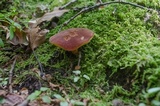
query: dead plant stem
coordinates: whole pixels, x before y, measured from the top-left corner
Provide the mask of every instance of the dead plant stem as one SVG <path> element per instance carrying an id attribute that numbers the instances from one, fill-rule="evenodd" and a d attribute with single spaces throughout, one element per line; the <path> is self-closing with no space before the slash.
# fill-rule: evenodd
<path id="1" fill-rule="evenodd" d="M 40 76 L 42 77 L 44 73 L 43 74 L 43 70 L 44 70 L 42 65 L 35 51 L 33 50 L 32 50 L 35 58 L 36 58 L 37 61 L 39 65 L 40 69 Z"/>
<path id="2" fill-rule="evenodd" d="M 16 63 L 16 58 L 17 60 L 16 56 L 15 58 L 12 65 L 10 70 L 9 73 L 9 83 L 8 81 L 9 85 L 9 93 L 13 93 L 12 85 L 13 73 L 14 68 Z"/>

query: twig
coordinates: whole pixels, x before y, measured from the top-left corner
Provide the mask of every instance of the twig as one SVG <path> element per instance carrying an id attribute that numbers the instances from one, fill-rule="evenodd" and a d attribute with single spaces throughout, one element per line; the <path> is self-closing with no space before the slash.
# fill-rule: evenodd
<path id="1" fill-rule="evenodd" d="M 71 0 L 71 1 L 59 8 L 61 10 L 65 8 L 73 3 L 77 1 L 78 0 Z"/>
<path id="2" fill-rule="evenodd" d="M 13 72 L 16 62 L 16 58 L 17 60 L 16 56 L 15 58 L 12 65 L 10 70 L 9 73 L 9 83 L 8 81 L 9 85 L 9 93 L 12 93 L 13 92 L 12 85 Z"/>
<path id="3" fill-rule="evenodd" d="M 68 20 L 65 22 L 64 22 L 62 26 L 64 26 L 68 24 L 68 23 L 74 19 L 79 15 L 84 12 L 89 10 L 89 8 L 85 7 L 87 8 L 84 8 L 79 12 L 72 17 Z"/>
<path id="4" fill-rule="evenodd" d="M 75 19 L 76 17 L 84 12 L 95 9 L 96 8 L 107 5 L 113 4 L 117 4 L 117 3 L 121 4 L 125 4 L 137 7 L 142 9 L 153 10 L 153 9 L 142 6 L 134 3 L 122 1 L 113 1 L 109 2 L 106 2 L 97 4 L 92 6 L 86 7 L 85 7 L 80 11 L 68 20 L 63 23 L 60 28 L 60 29 L 64 26 L 66 25 L 71 21 Z"/>
<path id="5" fill-rule="evenodd" d="M 61 31 L 62 27 L 66 25 L 71 21 L 73 20 L 79 15 L 84 12 L 88 10 L 88 8 L 83 8 L 82 10 L 72 17 L 68 20 L 63 23 L 60 27 L 59 31 Z"/>
<path id="6" fill-rule="evenodd" d="M 33 50 L 34 57 L 35 57 L 39 65 L 40 69 L 40 76 L 42 77 L 44 73 L 43 74 L 43 70 L 44 70 L 42 65 L 39 59 L 38 58 L 38 57 L 35 51 Z"/>

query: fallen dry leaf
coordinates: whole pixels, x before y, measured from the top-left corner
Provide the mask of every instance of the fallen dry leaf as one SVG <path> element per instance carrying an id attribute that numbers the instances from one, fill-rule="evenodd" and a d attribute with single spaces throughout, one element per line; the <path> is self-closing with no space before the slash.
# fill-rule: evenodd
<path id="1" fill-rule="evenodd" d="M 15 35 L 12 40 L 9 39 L 10 35 L 10 32 L 7 26 L 0 25 L 0 29 L 1 28 L 5 31 L 6 35 L 6 40 L 8 40 L 8 42 L 14 45 L 22 44 L 27 45 L 28 45 L 28 42 L 24 31 L 17 28 L 15 30 L 14 35 Z"/>
<path id="2" fill-rule="evenodd" d="M 37 99 L 29 102 L 31 103 L 28 104 L 28 106 L 53 106 L 53 105 L 48 103 L 44 103 L 42 99 L 40 98 Z"/>
<path id="3" fill-rule="evenodd" d="M 55 17 L 59 17 L 63 15 L 64 13 L 70 11 L 66 9 L 61 10 L 60 11 L 58 7 L 56 8 L 51 12 L 49 12 L 45 14 L 41 17 L 36 19 L 37 20 L 29 21 L 28 25 L 29 23 L 29 28 L 28 28 L 24 31 L 17 28 L 15 30 L 13 33 L 14 33 L 14 37 L 11 40 L 9 39 L 11 34 L 10 33 L 9 28 L 8 30 L 8 26 L 6 26 L 0 25 L 0 29 L 1 27 L 6 33 L 6 38 L 8 41 L 10 43 L 14 45 L 22 44 L 27 46 L 28 45 L 30 46 L 33 51 L 36 48 L 45 41 L 45 34 L 49 31 L 45 29 L 41 30 L 40 30 L 39 26 L 36 26 L 45 21 L 50 21 Z M 16 16 L 15 18 L 12 20 L 16 20 Z"/>
<path id="4" fill-rule="evenodd" d="M 5 103 L 3 103 L 3 106 L 14 106 L 20 103 L 25 99 L 19 95 L 15 94 L 9 94 L 5 96 Z"/>
<path id="5" fill-rule="evenodd" d="M 14 45 L 23 44 L 24 45 L 28 45 L 28 41 L 26 35 L 24 31 L 17 28 L 16 29 L 14 33 L 15 35 L 12 40 L 9 40 L 8 42 Z M 7 33 L 7 37 L 11 36 L 10 35 L 10 33 Z"/>
<path id="6" fill-rule="evenodd" d="M 52 90 L 56 90 L 55 89 L 60 87 L 60 85 L 54 84 L 50 82 L 49 81 L 49 85 Z"/>
<path id="7" fill-rule="evenodd" d="M 38 20 L 37 25 L 44 21 L 49 21 L 54 17 L 59 17 L 63 15 L 64 13 L 70 11 L 65 9 L 61 10 L 57 9 L 59 8 L 55 8 L 53 11 L 45 14 Z"/>
<path id="8" fill-rule="evenodd" d="M 0 28 L 1 28 L 5 31 L 6 35 L 6 39 L 10 38 L 8 37 L 10 36 L 8 27 L 1 25 L 0 24 Z"/>
<path id="9" fill-rule="evenodd" d="M 25 88 L 22 88 L 19 92 L 20 94 L 26 97 L 27 97 L 29 93 L 28 89 L 24 87 Z"/>
<path id="10" fill-rule="evenodd" d="M 75 65 L 75 70 L 80 70 L 81 66 L 77 65 L 76 67 Z"/>
<path id="11" fill-rule="evenodd" d="M 27 99 L 25 100 L 16 106 L 28 106 L 28 105 L 30 101 Z"/>
<path id="12" fill-rule="evenodd" d="M 58 99 L 51 99 L 52 102 L 58 104 L 62 101 Z"/>
<path id="13" fill-rule="evenodd" d="M 1 25 L 0 24 L 0 28 L 2 28 L 5 32 L 10 30 L 8 28 L 8 27 Z"/>
<path id="14" fill-rule="evenodd" d="M 42 77 L 43 79 L 43 80 L 49 81 L 47 82 L 51 82 L 51 81 L 53 77 L 49 74 L 47 74 Z"/>
<path id="15" fill-rule="evenodd" d="M 40 31 L 40 28 L 38 27 L 30 29 L 29 29 L 25 32 L 27 32 L 28 39 L 29 41 L 29 44 L 32 50 L 33 50 L 45 41 L 45 34 L 49 31 L 45 29 L 44 29 Z"/>
<path id="16" fill-rule="evenodd" d="M 5 90 L 0 90 L 0 96 L 5 96 L 7 93 Z"/>
<path id="17" fill-rule="evenodd" d="M 37 68 L 32 68 L 34 69 L 30 69 L 39 76 L 41 75 L 41 73 L 39 69 Z"/>
<path id="18" fill-rule="evenodd" d="M 29 21 L 29 27 L 33 27 L 31 28 L 35 27 L 41 23 L 45 21 L 51 21 L 51 19 L 53 19 L 55 17 L 60 17 L 61 16 L 65 13 L 69 11 L 69 10 L 66 9 L 60 10 L 59 9 L 57 6 L 52 12 L 49 12 L 45 14 L 40 18 L 38 18 L 35 20 L 33 20 Z"/>

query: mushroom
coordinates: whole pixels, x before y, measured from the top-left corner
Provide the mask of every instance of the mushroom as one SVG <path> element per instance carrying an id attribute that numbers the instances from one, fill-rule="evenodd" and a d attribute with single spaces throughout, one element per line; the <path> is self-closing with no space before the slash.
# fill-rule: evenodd
<path id="1" fill-rule="evenodd" d="M 76 53 L 78 52 L 78 48 L 79 48 L 84 45 L 90 42 L 90 41 L 93 37 L 94 34 L 93 33 L 91 30 L 84 28 L 70 28 L 72 29 L 65 30 L 55 35 L 50 37 L 49 41 L 50 43 L 55 45 L 67 51 L 72 51 L 70 52 Z"/>
<path id="2" fill-rule="evenodd" d="M 50 43 L 55 45 L 67 51 L 70 51 L 75 54 L 79 53 L 79 59 L 78 66 L 79 66 L 81 54 L 82 53 L 78 52 L 78 49 L 82 46 L 90 42 L 90 41 L 93 37 L 94 35 L 93 31 L 90 30 L 85 28 L 70 28 L 72 29 L 65 30 L 58 33 L 53 36 L 50 37 L 49 41 Z"/>

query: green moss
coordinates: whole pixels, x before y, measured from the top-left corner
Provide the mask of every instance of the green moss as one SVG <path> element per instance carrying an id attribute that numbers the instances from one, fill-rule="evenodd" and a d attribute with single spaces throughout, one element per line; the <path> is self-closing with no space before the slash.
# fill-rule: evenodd
<path id="1" fill-rule="evenodd" d="M 74 68 L 77 65 L 78 57 L 72 55 L 63 50 L 58 48 L 53 45 L 49 44 L 48 39 L 51 36 L 57 33 L 59 29 L 61 24 L 62 24 L 77 12 L 71 11 L 60 18 L 60 21 L 55 29 L 51 30 L 47 37 L 47 41 L 35 50 L 44 68 L 46 73 L 52 74 L 54 83 L 62 84 L 64 86 L 69 88 L 68 94 L 71 98 L 78 97 L 75 95 L 80 95 L 81 98 L 90 98 L 91 100 L 90 106 L 100 106 L 111 105 L 111 101 L 116 98 L 120 98 L 125 102 L 130 102 L 136 105 L 139 103 L 134 99 L 139 99 L 145 102 L 142 96 L 142 91 L 147 89 L 151 87 L 160 86 L 158 79 L 160 76 L 159 72 L 160 58 L 160 43 L 158 39 L 158 32 L 156 24 L 160 22 L 157 12 L 154 11 L 150 12 L 128 5 L 117 4 L 113 4 L 101 9 L 97 9 L 84 13 L 80 15 L 72 21 L 66 26 L 62 28 L 62 30 L 69 29 L 67 28 L 82 27 L 87 28 L 93 30 L 95 34 L 94 38 L 92 39 L 90 43 L 80 48 L 82 54 L 81 63 L 81 70 L 80 79 L 76 83 L 72 81 L 76 75 L 73 74 Z M 39 66 L 33 54 L 26 60 L 21 61 L 16 64 L 16 70 L 27 69 Z M 144 18 L 146 17 L 146 13 L 151 14 L 151 18 L 146 22 L 144 22 Z M 79 1 L 80 4 L 74 4 L 79 6 L 86 5 L 86 2 Z M 84 78 L 83 75 L 87 75 L 89 79 Z M 93 1 L 89 1 L 87 5 L 93 3 Z M 100 100 L 99 102 L 95 102 L 96 98 Z M 156 7 L 159 5 L 152 3 Z M 70 67 L 72 61 L 73 68 Z M 113 12 L 116 6 L 115 14 Z M 145 5 L 149 5 L 146 1 Z M 102 89 L 103 93 L 100 93 Z"/>
<path id="2" fill-rule="evenodd" d="M 136 2 L 138 4 L 143 5 L 149 7 L 156 8 L 154 9 L 159 9 L 160 8 L 160 4 L 159 0 L 129 0 L 127 1 Z"/>
<path id="3" fill-rule="evenodd" d="M 111 84 L 110 87 L 114 87 L 114 84 L 118 84 L 120 86 L 124 87 L 127 80 L 127 78 L 131 78 L 128 80 L 136 80 L 128 83 L 130 83 L 127 89 L 132 90 L 128 93 L 133 94 L 132 99 L 136 93 L 141 91 L 141 85 L 145 86 L 147 81 L 151 87 L 155 85 L 154 81 L 148 80 L 144 74 L 149 71 L 147 70 L 151 68 L 153 69 L 158 68 L 159 60 L 160 53 L 157 52 L 159 48 L 159 41 L 157 38 L 158 33 L 153 24 L 151 24 L 158 20 L 158 18 L 154 18 L 154 15 L 150 18 L 148 22 L 144 22 L 144 18 L 146 14 L 146 11 L 126 5 L 112 5 L 100 10 L 96 10 L 86 13 L 82 14 L 79 16 L 65 27 L 64 26 L 62 30 L 74 27 L 83 27 L 91 29 L 95 32 L 95 36 L 90 43 L 86 45 L 81 48 L 82 55 L 81 68 L 82 73 L 90 77 L 90 83 L 99 84 L 103 84 L 107 81 Z M 82 87 L 85 85 L 91 86 L 86 79 L 81 78 L 79 83 Z M 62 23 L 68 19 L 73 13 L 71 12 L 62 17 L 60 23 Z M 114 6 L 117 6 L 117 11 L 113 15 Z M 113 98 L 117 98 L 113 94 Z M 154 76 L 152 75 L 148 75 L 149 77 Z M 125 76 L 121 78 L 120 76 Z M 126 81 L 126 82 L 121 82 L 122 81 Z M 53 34 L 57 32 L 55 31 Z M 149 14 L 155 14 L 154 13 Z M 126 79 L 124 78 L 126 76 Z M 119 93 L 114 93 L 117 94 Z"/>
<path id="4" fill-rule="evenodd" d="M 4 52 L 0 51 L 0 67 L 2 67 L 4 63 L 5 63 L 10 60 L 10 58 L 6 55 L 10 53 L 6 52 Z"/>

